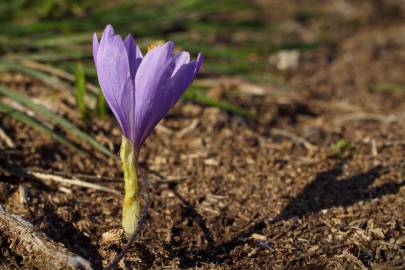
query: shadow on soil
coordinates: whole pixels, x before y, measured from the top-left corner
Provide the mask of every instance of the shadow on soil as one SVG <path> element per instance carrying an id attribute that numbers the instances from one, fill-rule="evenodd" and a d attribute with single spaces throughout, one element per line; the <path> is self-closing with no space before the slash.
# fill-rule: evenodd
<path id="1" fill-rule="evenodd" d="M 405 185 L 405 181 L 398 183 L 387 183 L 375 188 L 368 188 L 380 175 L 382 170 L 382 166 L 377 166 L 363 173 L 342 179 L 338 179 L 343 172 L 342 168 L 343 164 L 339 163 L 329 170 L 319 173 L 312 182 L 305 187 L 296 197 L 292 199 L 279 215 L 272 221 L 275 222 L 283 220 L 287 220 L 293 217 L 301 217 L 310 213 L 316 213 L 322 210 L 340 206 L 349 206 L 361 201 L 366 201 L 384 196 L 388 194 L 394 194 L 398 192 L 401 186 Z"/>
<path id="2" fill-rule="evenodd" d="M 202 249 L 189 249 L 188 243 L 181 242 L 180 243 L 173 240 L 165 247 L 171 250 L 172 258 L 179 258 L 181 268 L 195 267 L 201 266 L 202 263 L 210 263 L 221 264 L 229 260 L 232 260 L 231 250 L 242 244 L 246 243 L 246 239 L 256 232 L 260 231 L 265 227 L 265 223 L 264 219 L 254 220 L 246 229 L 232 237 L 230 240 L 219 243 L 215 243 L 208 228 L 204 219 L 191 204 L 184 199 L 176 190 L 173 186 L 172 190 L 177 198 L 181 201 L 183 213 L 186 219 L 192 220 L 199 228 L 202 232 L 204 237 L 208 243 L 206 247 Z M 181 246 L 181 248 L 171 249 L 175 246 L 177 247 Z"/>
<path id="3" fill-rule="evenodd" d="M 102 269 L 101 261 L 102 263 L 102 258 L 98 251 L 97 246 L 91 244 L 91 239 L 79 230 L 73 226 L 71 222 L 68 222 L 58 215 L 51 206 L 45 206 L 45 217 L 46 219 L 44 223 L 46 224 L 45 232 L 47 236 L 57 242 L 63 243 L 69 250 L 76 254 L 77 254 L 90 261 L 94 269 Z M 65 237 L 68 235 L 70 237 Z"/>
<path id="4" fill-rule="evenodd" d="M 360 201 L 365 201 L 381 197 L 388 194 L 394 194 L 398 192 L 401 186 L 405 186 L 405 180 L 398 183 L 387 183 L 375 188 L 369 188 L 380 175 L 383 167 L 379 166 L 374 167 L 366 172 L 342 179 L 338 179 L 343 172 L 342 163 L 338 163 L 329 170 L 319 173 L 309 185 L 285 207 L 281 214 L 271 221 L 272 224 L 295 217 L 299 218 L 310 213 L 316 213 L 322 210 L 338 206 L 349 206 Z M 231 251 L 238 246 L 244 244 L 253 233 L 258 233 L 265 228 L 266 224 L 264 219 L 253 221 L 250 226 L 227 241 L 219 243 L 215 243 L 203 217 L 196 211 L 194 207 L 179 194 L 174 186 L 171 188 L 177 198 L 181 201 L 184 215 L 186 219 L 192 220 L 199 228 L 208 243 L 206 248 L 202 249 L 190 249 L 189 245 L 181 240 L 177 244 L 174 240 L 165 247 L 171 250 L 172 256 L 180 259 L 180 267 L 184 268 L 200 266 L 204 263 L 210 263 L 221 264 L 232 259 Z M 176 246 L 176 250 L 171 248 Z"/>

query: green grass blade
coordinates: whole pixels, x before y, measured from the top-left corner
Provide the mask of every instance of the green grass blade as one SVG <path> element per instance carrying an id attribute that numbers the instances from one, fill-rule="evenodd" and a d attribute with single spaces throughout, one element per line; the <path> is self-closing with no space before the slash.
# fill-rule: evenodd
<path id="1" fill-rule="evenodd" d="M 98 114 L 102 117 L 105 117 L 107 114 L 107 107 L 106 103 L 105 98 L 101 90 L 100 91 L 98 95 L 97 106 L 97 110 Z"/>
<path id="2" fill-rule="evenodd" d="M 56 114 L 50 111 L 44 107 L 34 103 L 30 98 L 6 87 L 0 85 L 0 93 L 35 111 L 52 121 L 53 123 L 57 124 L 61 127 L 68 132 L 70 132 L 75 135 L 79 138 L 84 140 L 85 142 L 89 144 L 97 150 L 104 154 L 108 156 L 113 156 L 114 154 L 101 144 L 91 137 L 91 136 L 77 128 L 76 126 L 63 117 Z"/>
<path id="3" fill-rule="evenodd" d="M 403 84 L 396 84 L 386 83 L 382 83 L 380 84 L 371 84 L 369 85 L 369 89 L 373 92 L 401 92 L 405 93 L 405 85 Z"/>
<path id="4" fill-rule="evenodd" d="M 14 118 L 19 121 L 36 129 L 41 132 L 50 136 L 57 141 L 66 146 L 70 149 L 74 151 L 78 152 L 82 154 L 86 154 L 84 151 L 77 147 L 61 135 L 49 128 L 30 116 L 12 107 L 1 102 L 0 103 L 0 112 L 6 113 Z"/>
<path id="5" fill-rule="evenodd" d="M 190 100 L 200 104 L 215 107 L 231 113 L 237 114 L 250 119 L 256 119 L 256 115 L 253 113 L 245 109 L 225 101 L 213 99 L 203 94 L 197 92 L 196 90 L 191 89 L 187 91 L 186 91 L 182 98 L 186 100 Z"/>
<path id="6" fill-rule="evenodd" d="M 78 63 L 76 67 L 75 74 L 75 80 L 76 88 L 75 94 L 77 105 L 81 114 L 83 118 L 86 116 L 87 108 L 85 100 L 86 90 L 86 81 L 84 72 L 82 64 Z"/>
<path id="7" fill-rule="evenodd" d="M 77 50 L 75 51 L 70 51 L 64 50 L 63 52 L 55 50 L 51 51 L 53 52 L 34 52 L 30 53 L 22 52 L 10 54 L 7 54 L 6 58 L 12 60 L 27 60 L 27 59 L 36 61 L 57 62 L 79 59 L 88 58 L 91 56 L 90 52 L 82 52 Z"/>
<path id="8" fill-rule="evenodd" d="M 4 61 L 5 62 L 0 61 L 0 71 L 3 70 L 18 72 L 33 78 L 43 83 L 48 86 L 52 89 L 65 90 L 73 93 L 74 89 L 68 84 L 64 81 L 55 76 L 49 75 L 41 71 L 38 71 L 20 64 L 19 63 Z M 94 93 L 95 92 L 91 87 L 89 93 L 85 97 L 94 100 L 96 97 Z M 92 108 L 90 103 L 89 107 Z"/>
<path id="9" fill-rule="evenodd" d="M 16 63 L 6 62 L 1 62 L 0 65 L 1 63 L 0 69 L 5 70 L 17 72 L 19 72 L 25 75 L 29 76 L 42 82 L 53 89 L 58 88 L 60 88 L 64 90 L 70 90 L 71 88 L 65 83 L 56 77 L 47 75 L 46 73 L 40 72 L 24 66 L 20 65 Z"/>

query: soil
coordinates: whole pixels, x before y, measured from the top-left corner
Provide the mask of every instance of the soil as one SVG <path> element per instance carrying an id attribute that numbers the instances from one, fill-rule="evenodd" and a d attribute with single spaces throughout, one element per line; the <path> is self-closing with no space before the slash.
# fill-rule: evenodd
<path id="1" fill-rule="evenodd" d="M 218 84 L 208 93 L 225 98 L 257 113 L 258 120 L 254 121 L 213 108 L 181 101 L 161 123 L 145 144 L 140 157 L 140 177 L 149 179 L 152 201 L 146 224 L 134 246 L 118 266 L 122 269 L 405 269 L 405 75 L 405 6 L 402 1 L 334 1 L 285 1 L 256 1 L 264 7 L 261 14 L 291 24 L 293 35 L 308 37 L 324 32 L 324 41 L 317 49 L 300 51 L 298 67 L 282 72 L 276 71 L 268 57 L 270 69 L 280 73 L 287 83 L 282 86 L 225 83 L 236 78 L 213 78 L 203 71 L 201 79 Z M 16 167 L 32 171 L 59 172 L 67 178 L 75 177 L 118 190 L 123 190 L 120 164 L 116 158 L 105 159 L 93 153 L 91 158 L 75 153 L 44 135 L 2 114 L 1 126 L 17 146 L 11 149 L 3 145 L 0 151 L 0 203 L 7 212 L 20 215 L 53 240 L 65 246 L 68 250 L 89 260 L 95 269 L 103 269 L 125 245 L 120 225 L 122 196 L 106 192 L 74 186 L 63 186 L 15 176 L 7 172 Z M 59 99 L 42 97 L 46 86 L 17 74 L 2 74 L 2 82 L 53 106 L 54 110 L 66 116 L 117 153 L 121 137 L 118 126 L 112 117 L 83 121 L 63 94 Z M 16 239 L 8 239 L 0 233 L 0 269 L 37 269 L 29 257 L 18 254 L 9 246 Z M 319 14 L 315 16 L 296 16 L 296 10 L 317 4 Z M 403 85 L 400 90 L 375 90 L 378 85 Z M 28 200 L 21 200 L 22 189 Z M 101 176 L 97 178 L 87 178 L 83 175 Z M 146 195 L 142 192 L 142 203 Z"/>

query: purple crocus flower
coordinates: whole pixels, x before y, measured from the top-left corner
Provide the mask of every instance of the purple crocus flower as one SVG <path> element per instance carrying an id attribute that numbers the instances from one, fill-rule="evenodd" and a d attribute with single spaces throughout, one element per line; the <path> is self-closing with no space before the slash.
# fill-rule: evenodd
<path id="1" fill-rule="evenodd" d="M 174 43 L 169 41 L 152 49 L 144 56 L 130 34 L 123 41 L 120 35 L 115 35 L 112 26 L 108 25 L 105 29 L 99 43 L 96 32 L 93 37 L 93 55 L 100 86 L 111 109 L 119 123 L 124 135 L 132 144 L 138 154 L 141 146 L 153 129 L 175 104 L 194 79 L 203 61 L 202 53 L 199 54 L 196 61 L 190 61 L 190 56 L 188 52 L 184 51 L 174 54 Z"/>

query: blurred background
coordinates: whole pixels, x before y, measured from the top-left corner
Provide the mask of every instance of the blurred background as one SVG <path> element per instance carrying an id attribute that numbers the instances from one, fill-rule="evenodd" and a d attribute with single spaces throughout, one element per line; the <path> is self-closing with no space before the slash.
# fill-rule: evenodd
<path id="1" fill-rule="evenodd" d="M 53 88 L 69 88 L 73 92 L 76 83 L 83 81 L 94 83 L 95 87 L 76 87 L 76 102 L 82 113 L 88 107 L 94 109 L 96 105 L 79 100 L 88 95 L 98 104 L 98 113 L 105 114 L 106 109 L 101 96 L 93 97 L 98 94 L 96 75 L 91 56 L 91 36 L 94 31 L 100 35 L 106 24 L 112 24 L 120 35 L 132 33 L 144 51 L 147 45 L 155 41 L 174 40 L 180 49 L 189 50 L 194 56 L 200 51 L 204 53 L 206 60 L 199 79 L 223 77 L 220 83 L 208 80 L 195 84 L 185 97 L 207 105 L 211 105 L 249 117 L 258 112 L 254 105 L 249 111 L 249 105 L 242 102 L 237 106 L 228 103 L 223 88 L 241 87 L 248 91 L 260 93 L 269 89 L 284 90 L 309 84 L 307 88 L 322 87 L 322 95 L 345 95 L 353 90 L 390 91 L 402 91 L 404 82 L 399 68 L 403 63 L 403 33 L 404 3 L 399 0 L 380 0 L 348 1 L 340 0 L 318 1 L 235 0 L 213 1 L 194 0 L 174 1 L 145 1 L 41 0 L 0 1 L 0 36 L 1 70 L 20 73 L 46 84 Z M 350 81 L 354 81 L 342 89 L 336 85 Z M 334 85 L 323 85 L 323 80 L 334 81 Z M 215 88 L 206 99 L 207 88 Z M 398 72 L 388 72 L 387 65 L 392 69 L 397 68 Z"/>
<path id="2" fill-rule="evenodd" d="M 141 152 L 140 173 L 151 179 L 153 204 L 142 239 L 126 260 L 127 269 L 173 268 L 223 269 L 218 265 L 223 264 L 232 269 L 263 269 L 263 265 L 272 265 L 277 269 L 305 269 L 312 264 L 312 269 L 365 269 L 375 264 L 374 269 L 399 269 L 403 263 L 405 148 L 405 0 L 115 0 L 0 0 L 0 202 L 6 210 L 24 216 L 54 240 L 87 259 L 98 269 L 109 262 L 124 243 L 119 237 L 109 242 L 102 236 L 114 236 L 120 225 L 122 183 L 120 165 L 116 158 L 121 140 L 121 133 L 107 106 L 99 88 L 93 61 L 91 41 L 94 31 L 100 36 L 107 24 L 112 24 L 116 32 L 122 35 L 132 33 L 144 53 L 150 43 L 173 40 L 179 50 L 188 50 L 194 58 L 201 50 L 205 60 L 196 80 L 179 103 L 153 132 Z M 54 182 L 55 176 L 91 182 L 97 189 Z M 6 257 L 10 265 L 19 265 L 21 258 L 10 251 Z M 31 194 L 32 201 L 24 202 L 25 194 Z"/>

